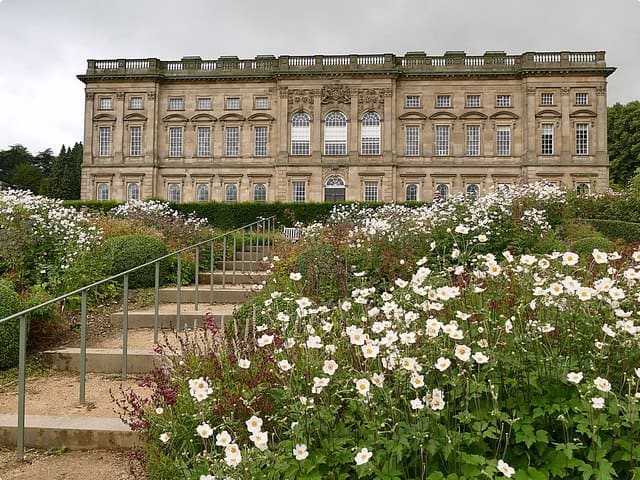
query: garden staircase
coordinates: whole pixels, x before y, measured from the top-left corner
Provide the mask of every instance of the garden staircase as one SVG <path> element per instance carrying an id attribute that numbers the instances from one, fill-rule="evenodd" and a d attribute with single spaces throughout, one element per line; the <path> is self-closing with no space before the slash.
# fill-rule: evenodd
<path id="1" fill-rule="evenodd" d="M 218 269 L 212 273 L 201 273 L 192 285 L 160 289 L 157 310 L 155 306 L 138 310 L 124 311 L 112 314 L 110 320 L 113 327 L 120 327 L 121 335 L 127 327 L 126 357 L 124 353 L 123 335 L 111 340 L 117 344 L 86 346 L 85 372 L 92 372 L 113 377 L 118 374 L 142 374 L 150 372 L 162 358 L 154 352 L 155 337 L 162 343 L 164 331 L 173 330 L 179 325 L 181 329 L 199 328 L 207 311 L 211 314 L 219 327 L 232 318 L 236 309 L 252 294 L 254 284 L 258 284 L 267 278 L 261 257 L 269 254 L 271 247 L 264 245 L 250 255 L 251 260 L 235 259 L 216 265 Z M 55 416 L 57 398 L 51 398 L 51 415 L 29 415 L 29 399 L 27 395 L 26 406 L 24 445 L 33 448 L 99 449 L 118 450 L 130 448 L 138 443 L 137 434 L 124 425 L 115 412 L 109 417 L 94 417 L 83 415 L 81 408 L 78 415 Z M 80 347 L 69 347 L 44 352 L 45 360 L 56 370 L 78 372 L 80 365 Z M 17 435 L 17 414 L 0 414 L 0 445 L 15 446 Z M 87 389 L 87 404 L 99 402 L 112 404 L 112 398 L 94 398 Z M 74 377 L 75 383 L 79 384 L 78 379 Z M 154 335 L 154 323 L 157 327 Z"/>

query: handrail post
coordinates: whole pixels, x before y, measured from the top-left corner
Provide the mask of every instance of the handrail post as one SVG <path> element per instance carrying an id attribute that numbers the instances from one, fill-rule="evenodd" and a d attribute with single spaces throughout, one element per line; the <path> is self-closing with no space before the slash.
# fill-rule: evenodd
<path id="1" fill-rule="evenodd" d="M 27 319 L 26 315 L 19 316 L 19 374 L 18 397 L 18 420 L 17 443 L 17 456 L 19 460 L 24 460 L 25 418 L 25 402 L 26 362 L 27 323 Z"/>
<path id="2" fill-rule="evenodd" d="M 176 301 L 177 308 L 176 317 L 176 329 L 179 331 L 181 327 L 181 295 L 182 273 L 182 268 L 181 255 L 179 252 L 177 259 L 177 268 Z"/>
<path id="3" fill-rule="evenodd" d="M 209 305 L 213 304 L 214 294 L 213 296 L 214 286 L 214 270 L 215 266 L 214 259 L 214 240 L 211 240 L 210 245 L 210 284 Z"/>
<path id="4" fill-rule="evenodd" d="M 241 249 L 242 247 L 241 255 L 242 269 L 242 273 L 245 273 L 245 230 L 243 227 L 242 232 L 242 244 Z"/>
<path id="5" fill-rule="evenodd" d="M 237 250 L 237 235 L 238 234 L 234 233 L 233 238 L 233 253 L 232 257 L 233 261 L 232 278 L 232 285 L 236 285 L 236 272 Z"/>
<path id="6" fill-rule="evenodd" d="M 195 311 L 198 311 L 199 307 L 199 257 L 200 247 L 196 245 L 195 254 L 195 286 L 194 299 Z"/>
<path id="7" fill-rule="evenodd" d="M 155 265 L 155 271 L 154 294 L 154 330 L 153 337 L 154 345 L 158 343 L 159 317 L 159 299 L 160 277 L 160 262 L 156 260 Z"/>
<path id="8" fill-rule="evenodd" d="M 123 342 L 122 379 L 125 380 L 127 375 L 127 363 L 128 341 L 128 302 L 129 288 L 128 284 L 129 278 L 128 274 L 124 274 L 123 279 Z"/>
<path id="9" fill-rule="evenodd" d="M 79 366 L 80 378 L 79 403 L 81 405 L 85 405 L 86 382 L 86 345 L 87 323 L 87 290 L 83 290 L 81 298 L 81 319 L 80 342 L 80 356 L 79 360 L 80 364 Z"/>
<path id="10" fill-rule="evenodd" d="M 254 260 L 253 249 L 253 227 L 251 224 L 249 227 L 249 260 L 252 261 Z M 253 272 L 253 268 L 252 266 L 252 270 Z"/>
<path id="11" fill-rule="evenodd" d="M 223 249 L 222 270 L 222 288 L 225 288 L 226 282 L 226 263 L 227 241 L 227 235 L 225 235 L 223 239 Z"/>

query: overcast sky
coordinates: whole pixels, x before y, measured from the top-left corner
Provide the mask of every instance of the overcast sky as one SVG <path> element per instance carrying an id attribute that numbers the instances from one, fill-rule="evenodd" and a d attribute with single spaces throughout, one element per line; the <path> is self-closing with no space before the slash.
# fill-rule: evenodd
<path id="1" fill-rule="evenodd" d="M 83 139 L 84 86 L 75 76 L 86 71 L 86 59 L 144 58 L 155 57 L 164 60 L 177 60 L 187 55 L 198 55 L 207 60 L 226 55 L 251 58 L 261 54 L 294 55 L 363 53 L 392 53 L 401 55 L 408 51 L 424 51 L 432 55 L 441 55 L 447 50 L 463 50 L 470 54 L 481 55 L 487 50 L 503 50 L 510 54 L 519 54 L 526 51 L 605 50 L 607 64 L 619 68 L 609 79 L 608 104 L 640 99 L 640 0 L 323 0 L 308 1 L 204 0 L 0 0 L 0 151 L 14 144 L 23 144 L 34 154 L 50 147 L 57 153 L 62 144 L 70 145 Z"/>

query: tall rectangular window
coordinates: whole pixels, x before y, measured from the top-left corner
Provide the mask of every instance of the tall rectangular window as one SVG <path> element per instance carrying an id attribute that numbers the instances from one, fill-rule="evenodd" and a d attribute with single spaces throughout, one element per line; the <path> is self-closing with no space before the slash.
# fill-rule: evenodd
<path id="1" fill-rule="evenodd" d="M 575 133 L 576 137 L 576 155 L 589 155 L 588 123 L 578 123 L 576 125 L 576 129 Z"/>
<path id="2" fill-rule="evenodd" d="M 182 98 L 170 98 L 169 101 L 168 109 L 171 110 L 184 110 L 184 99 Z"/>
<path id="3" fill-rule="evenodd" d="M 227 110 L 239 110 L 240 108 L 240 98 L 238 97 L 229 97 L 227 98 L 226 99 L 226 105 L 225 105 Z"/>
<path id="4" fill-rule="evenodd" d="M 305 113 L 298 113 L 293 116 L 291 123 L 291 155 L 309 155 L 310 151 L 310 117 Z"/>
<path id="5" fill-rule="evenodd" d="M 97 183 L 96 198 L 96 199 L 100 201 L 104 201 L 109 200 L 109 185 L 108 183 L 100 182 L 101 183 Z"/>
<path id="6" fill-rule="evenodd" d="M 409 125 L 405 127 L 405 156 L 418 156 L 420 153 L 420 149 L 419 126 L 413 125 Z"/>
<path id="7" fill-rule="evenodd" d="M 181 157 L 183 153 L 183 131 L 181 127 L 169 127 L 169 157 Z"/>
<path id="8" fill-rule="evenodd" d="M 225 130 L 225 155 L 228 157 L 235 157 L 239 155 L 239 127 L 227 127 Z"/>
<path id="9" fill-rule="evenodd" d="M 364 193 L 363 200 L 370 202 L 378 202 L 378 182 L 374 181 L 364 181 Z"/>
<path id="10" fill-rule="evenodd" d="M 507 107 L 511 107 L 511 95 L 504 94 L 500 94 L 496 96 L 496 107 L 500 107 L 503 108 Z"/>
<path id="11" fill-rule="evenodd" d="M 477 94 L 473 94 L 471 95 L 467 95 L 466 98 L 466 107 L 469 108 L 477 108 L 481 107 L 481 96 Z"/>
<path id="12" fill-rule="evenodd" d="M 540 96 L 540 105 L 545 106 L 549 106 L 554 105 L 554 94 L 550 92 L 542 92 Z"/>
<path id="13" fill-rule="evenodd" d="M 496 131 L 496 155 L 501 156 L 511 156 L 511 126 L 497 126 Z"/>
<path id="14" fill-rule="evenodd" d="M 554 151 L 553 126 L 553 124 L 542 124 L 541 129 L 541 155 L 553 155 Z"/>
<path id="15" fill-rule="evenodd" d="M 99 156 L 110 156 L 111 136 L 111 127 L 99 127 Z"/>
<path id="16" fill-rule="evenodd" d="M 140 156 L 142 152 L 141 146 L 142 140 L 142 126 L 130 126 L 130 156 Z"/>
<path id="17" fill-rule="evenodd" d="M 575 98 L 575 104 L 584 106 L 585 105 L 589 105 L 589 98 L 588 93 L 584 92 L 577 92 Z"/>
<path id="18" fill-rule="evenodd" d="M 130 102 L 130 109 L 142 109 L 143 107 L 143 102 L 142 97 L 131 97 Z"/>
<path id="19" fill-rule="evenodd" d="M 469 156 L 480 156 L 480 125 L 468 125 L 466 128 L 466 154 Z"/>
<path id="20" fill-rule="evenodd" d="M 302 181 L 292 181 L 292 202 L 306 202 L 306 182 Z"/>
<path id="21" fill-rule="evenodd" d="M 450 125 L 436 125 L 436 155 L 441 156 L 446 156 L 450 154 L 449 135 L 450 129 Z"/>
<path id="22" fill-rule="evenodd" d="M 211 110 L 212 108 L 212 99 L 209 97 L 202 97 L 197 99 L 197 110 Z"/>
<path id="23" fill-rule="evenodd" d="M 196 155 L 199 157 L 207 157 L 211 155 L 211 129 L 208 127 L 197 127 L 197 140 Z"/>
<path id="24" fill-rule="evenodd" d="M 267 147 L 268 143 L 267 138 L 267 126 L 256 126 L 254 129 L 254 156 L 267 156 Z"/>
<path id="25" fill-rule="evenodd" d="M 405 107 L 408 108 L 419 108 L 420 106 L 420 96 L 418 95 L 407 95 L 405 98 Z"/>
<path id="26" fill-rule="evenodd" d="M 452 106 L 451 99 L 451 95 L 437 95 L 436 98 L 436 107 L 439 108 L 449 108 Z"/>

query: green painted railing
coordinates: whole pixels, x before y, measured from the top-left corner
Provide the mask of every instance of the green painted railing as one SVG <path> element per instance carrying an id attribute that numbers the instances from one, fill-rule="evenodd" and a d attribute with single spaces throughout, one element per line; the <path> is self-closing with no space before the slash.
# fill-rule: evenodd
<path id="1" fill-rule="evenodd" d="M 128 332 L 129 274 L 154 264 L 155 270 L 154 303 L 154 344 L 158 339 L 159 321 L 160 263 L 177 255 L 176 288 L 176 329 L 181 330 L 181 318 L 182 255 L 192 250 L 195 254 L 194 297 L 195 311 L 199 310 L 200 294 L 199 276 L 200 272 L 199 260 L 202 247 L 210 249 L 210 269 L 209 304 L 213 303 L 215 296 L 214 288 L 215 256 L 215 246 L 222 243 L 222 257 L 218 260 L 222 267 L 222 288 L 226 287 L 228 271 L 227 249 L 232 248 L 232 258 L 231 283 L 235 284 L 235 278 L 238 262 L 242 272 L 246 272 L 247 262 L 256 262 L 265 256 L 268 247 L 273 241 L 275 229 L 275 216 L 271 216 L 217 236 L 175 251 L 146 263 L 83 287 L 0 320 L 0 323 L 19 318 L 19 352 L 17 436 L 16 449 L 18 457 L 21 461 L 24 457 L 26 383 L 25 372 L 28 318 L 29 314 L 47 306 L 58 303 L 74 295 L 81 295 L 80 361 L 79 370 L 80 382 L 79 405 L 85 404 L 87 311 L 87 293 L 92 289 L 109 282 L 122 279 L 123 304 L 122 379 L 127 377 L 127 354 Z M 239 233 L 241 234 L 240 259 L 237 254 Z"/>

